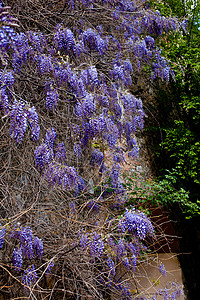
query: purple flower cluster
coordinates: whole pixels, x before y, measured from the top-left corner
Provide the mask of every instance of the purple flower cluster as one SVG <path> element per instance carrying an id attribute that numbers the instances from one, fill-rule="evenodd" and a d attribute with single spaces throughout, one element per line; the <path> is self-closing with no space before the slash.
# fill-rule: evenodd
<path id="1" fill-rule="evenodd" d="M 88 242 L 88 235 L 86 234 L 82 234 L 81 237 L 79 244 L 82 249 L 85 250 L 87 248 Z"/>
<path id="2" fill-rule="evenodd" d="M 11 88 L 13 86 L 15 79 L 13 73 L 10 71 L 2 71 L 4 70 L 0 71 L 0 88 L 5 87 L 3 86 Z"/>
<path id="3" fill-rule="evenodd" d="M 94 149 L 91 155 L 91 165 L 94 166 L 96 165 L 101 167 L 102 165 L 103 163 L 104 165 L 104 156 L 102 152 L 98 149 Z"/>
<path id="4" fill-rule="evenodd" d="M 5 227 L 2 227 L 2 225 L 0 222 L 0 229 L 1 227 L 0 232 L 0 250 L 3 246 L 4 240 L 4 238 L 6 231 Z"/>
<path id="5" fill-rule="evenodd" d="M 42 258 L 43 254 L 43 245 L 42 240 L 37 237 L 35 237 L 33 241 L 33 248 L 35 249 L 37 257 L 40 258 Z"/>
<path id="6" fill-rule="evenodd" d="M 43 54 L 41 55 L 39 55 L 37 59 L 37 65 L 39 73 L 42 75 L 45 73 L 49 73 L 53 72 L 53 67 L 52 58 L 49 54 L 48 56 Z"/>
<path id="7" fill-rule="evenodd" d="M 112 277 L 114 277 L 116 273 L 115 266 L 115 264 L 111 257 L 108 257 L 107 262 L 107 266 L 108 264 L 109 271 Z"/>
<path id="8" fill-rule="evenodd" d="M 0 21 L 1 25 L 0 30 L 0 52 L 4 53 L 9 49 L 12 42 L 14 41 L 15 37 L 16 34 L 14 29 L 12 28 L 18 26 L 17 21 L 18 20 L 14 18 L 10 15 L 9 11 L 9 7 L 2 7 L 2 5 L 0 2 Z"/>
<path id="9" fill-rule="evenodd" d="M 31 136 L 33 140 L 33 141 L 37 141 L 39 138 L 40 131 L 40 127 L 37 113 L 35 108 L 34 106 L 32 107 L 27 109 L 27 116 L 31 129 Z"/>
<path id="10" fill-rule="evenodd" d="M 83 32 L 81 38 L 84 44 L 86 50 L 89 51 L 96 51 L 100 54 L 98 55 L 102 55 L 106 52 L 107 48 L 107 41 L 104 41 L 101 37 L 97 32 L 90 28 L 89 28 Z"/>
<path id="11" fill-rule="evenodd" d="M 36 167 L 42 172 L 43 176 L 47 181 L 49 185 L 53 187 L 55 186 L 60 186 L 64 189 L 73 190 L 71 189 L 76 189 L 77 192 L 85 188 L 84 183 L 82 178 L 78 175 L 76 170 L 74 167 L 70 167 L 65 164 L 65 160 L 66 156 L 65 151 L 65 147 L 64 143 L 58 143 L 56 148 L 54 146 L 56 139 L 56 133 L 53 127 L 47 130 L 46 135 L 45 142 L 36 148 L 35 153 Z"/>
<path id="12" fill-rule="evenodd" d="M 56 108 L 59 100 L 59 95 L 58 91 L 51 86 L 49 86 L 49 87 L 46 94 L 46 107 L 51 111 L 55 111 Z"/>
<path id="13" fill-rule="evenodd" d="M 35 266 L 34 265 L 30 265 L 26 271 L 25 269 L 23 276 L 22 281 L 25 289 L 27 289 L 32 286 L 31 285 L 35 283 L 37 279 L 37 274 L 35 268 Z"/>
<path id="14" fill-rule="evenodd" d="M 11 125 L 10 126 L 10 136 L 15 139 L 17 143 L 21 143 L 23 139 L 24 135 L 26 131 L 27 125 L 27 114 L 25 110 L 25 103 L 21 101 L 19 102 L 18 102 L 15 100 L 12 106 L 12 108 L 10 114 Z"/>
<path id="15" fill-rule="evenodd" d="M 52 262 L 48 263 L 48 266 L 46 271 L 46 275 L 47 275 L 51 274 L 52 270 L 52 269 L 54 266 L 54 261 L 50 261 Z"/>
<path id="16" fill-rule="evenodd" d="M 34 152 L 35 156 L 36 166 L 40 171 L 46 167 L 52 161 L 53 157 L 53 152 L 51 148 L 50 149 L 46 143 L 44 143 L 42 144 L 36 148 L 35 153 Z"/>
<path id="17" fill-rule="evenodd" d="M 170 79 L 170 74 L 174 80 L 175 76 L 174 73 L 171 69 L 168 62 L 165 57 L 161 56 L 161 51 L 158 51 L 155 56 L 155 60 L 154 61 L 152 64 L 152 78 L 153 80 L 157 77 L 161 79 L 161 80 L 165 80 L 168 83 Z"/>
<path id="18" fill-rule="evenodd" d="M 9 111 L 9 99 L 7 94 L 5 88 L 1 88 L 3 89 L 0 89 L 0 109 L 4 111 L 4 113 L 8 113 Z"/>
<path id="19" fill-rule="evenodd" d="M 13 253 L 13 263 L 15 267 L 15 271 L 20 271 L 22 266 L 23 260 L 22 246 L 18 247 L 20 248 L 14 248 Z"/>
<path id="20" fill-rule="evenodd" d="M 94 87 L 98 86 L 99 81 L 98 78 L 98 74 L 97 70 L 95 66 L 91 66 L 87 69 L 82 71 L 80 77 L 80 79 L 85 86 L 87 86 L 92 85 L 90 86 Z"/>
<path id="21" fill-rule="evenodd" d="M 159 268 L 159 270 L 162 275 L 166 276 L 166 271 L 165 267 L 163 263 L 160 263 Z"/>
<path id="22" fill-rule="evenodd" d="M 76 53 L 76 48 L 74 35 L 70 29 L 66 28 L 62 28 L 62 26 L 60 25 L 58 25 L 54 36 L 54 43 L 57 50 L 63 50 L 67 55 L 71 55 L 75 53 Z"/>
<path id="23" fill-rule="evenodd" d="M 123 228 L 124 228 L 130 233 L 136 236 L 139 240 L 143 240 L 144 239 L 148 236 L 153 236 L 154 232 L 153 227 L 150 221 L 143 212 L 135 211 L 135 209 L 131 209 L 133 210 L 126 210 L 126 211 L 124 215 L 123 221 L 121 221 L 121 224 L 123 224 Z"/>
<path id="24" fill-rule="evenodd" d="M 48 147 L 48 148 L 53 150 L 54 143 L 56 139 L 56 133 L 54 128 L 53 127 L 49 129 L 48 129 L 46 133 L 45 139 L 45 143 Z"/>
<path id="25" fill-rule="evenodd" d="M 157 299 L 157 296 L 159 299 L 161 295 L 163 298 L 161 299 L 166 300 L 174 300 L 184 295 L 183 292 L 183 287 L 181 286 L 176 282 L 171 282 L 171 283 L 166 286 L 166 287 L 162 289 L 158 289 L 156 293 L 155 294 L 152 299 Z"/>
<path id="26" fill-rule="evenodd" d="M 104 247 L 104 243 L 101 239 L 99 235 L 95 232 L 94 231 L 94 236 L 93 234 L 92 238 L 89 243 L 90 243 L 90 253 L 92 257 L 92 258 L 96 258 L 101 256 L 103 253 Z"/>
<path id="27" fill-rule="evenodd" d="M 64 162 L 66 158 L 66 152 L 64 142 L 60 143 L 58 143 L 56 148 L 55 155 L 55 160 L 61 163 L 65 163 Z"/>
<path id="28" fill-rule="evenodd" d="M 96 106 L 95 101 L 93 95 L 88 93 L 84 98 L 77 103 L 75 108 L 75 112 L 78 117 L 86 118 L 90 118 L 95 111 Z"/>
<path id="29" fill-rule="evenodd" d="M 44 172 L 44 177 L 47 181 L 50 186 L 56 186 L 54 185 L 60 186 L 64 189 L 66 189 L 70 190 L 74 189 L 77 184 L 79 180 L 79 177 L 74 167 L 70 167 L 66 165 L 64 165 L 54 161 L 52 161 L 47 167 L 45 171 Z"/>
<path id="30" fill-rule="evenodd" d="M 28 122 L 28 120 L 31 128 L 31 136 L 33 139 L 35 141 L 39 139 L 40 128 L 39 124 L 38 117 L 36 110 L 34 106 L 30 108 L 30 107 L 23 102 L 21 101 L 18 102 L 15 100 L 11 107 L 10 116 L 10 123 L 11 121 L 10 130 L 10 136 L 15 139 L 17 143 L 21 143 L 22 141 L 27 128 Z"/>
<path id="31" fill-rule="evenodd" d="M 130 86 L 132 83 L 131 75 L 130 74 L 132 70 L 132 66 L 131 63 L 126 61 L 125 64 L 126 65 L 122 65 L 114 64 L 113 69 L 111 72 L 111 78 L 119 85 L 120 83 L 126 87 Z"/>
<path id="32" fill-rule="evenodd" d="M 26 258 L 30 259 L 30 260 L 37 257 L 38 258 L 42 258 L 43 252 L 43 245 L 42 240 L 37 237 L 33 237 L 32 231 L 30 227 L 21 227 L 17 226 L 13 231 L 11 235 L 11 238 L 15 240 L 15 242 L 18 246 L 13 250 L 13 263 L 15 267 L 15 270 L 20 271 L 23 263 L 23 260 Z"/>
<path id="33" fill-rule="evenodd" d="M 78 142 L 74 143 L 74 147 L 73 145 L 75 156 L 80 159 L 81 157 L 82 152 L 80 143 L 79 144 Z"/>

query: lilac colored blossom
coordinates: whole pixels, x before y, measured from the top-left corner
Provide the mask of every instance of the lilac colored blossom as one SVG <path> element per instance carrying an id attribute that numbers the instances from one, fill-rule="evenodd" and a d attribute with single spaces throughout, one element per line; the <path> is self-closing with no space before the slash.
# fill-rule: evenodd
<path id="1" fill-rule="evenodd" d="M 122 163 L 126 161 L 125 158 L 123 151 L 120 147 L 117 147 L 115 153 L 113 155 L 113 161 L 115 164 L 118 163 Z"/>
<path id="2" fill-rule="evenodd" d="M 42 240 L 37 237 L 35 237 L 33 241 L 33 247 L 35 250 L 38 258 L 42 258 L 43 254 L 43 244 Z"/>
<path id="3" fill-rule="evenodd" d="M 151 223 L 147 218 L 146 215 L 140 212 L 136 212 L 134 209 L 130 211 L 128 210 L 127 209 L 124 215 L 124 223 L 129 233 L 135 234 L 139 239 L 143 239 L 146 238 L 147 235 L 152 236 L 153 234 L 153 227 Z"/>
<path id="4" fill-rule="evenodd" d="M 44 169 L 52 160 L 53 158 L 53 153 L 51 148 L 50 150 L 46 143 L 44 143 L 42 144 L 36 148 L 34 155 L 35 154 L 36 167 L 40 170 Z"/>
<path id="5" fill-rule="evenodd" d="M 24 272 L 22 280 L 24 287 L 24 288 L 31 287 L 31 285 L 35 283 L 37 279 L 37 274 L 35 268 L 35 267 L 36 266 L 32 265 L 30 266 L 29 266 L 27 270 Z"/>
<path id="6" fill-rule="evenodd" d="M 15 51 L 13 54 L 13 61 L 12 63 L 14 72 L 19 73 L 23 64 L 27 63 L 28 55 L 29 51 L 28 38 L 26 34 L 24 33 L 18 33 L 15 37 L 14 41 L 15 47 Z"/>
<path id="7" fill-rule="evenodd" d="M 80 159 L 81 157 L 82 152 L 80 143 L 76 142 L 73 147 L 75 156 Z"/>
<path id="8" fill-rule="evenodd" d="M 124 221 L 120 219 L 118 224 L 118 228 L 119 232 L 125 233 L 126 229 L 126 225 Z"/>
<path id="9" fill-rule="evenodd" d="M 112 277 L 114 277 L 116 273 L 115 266 L 115 264 L 111 257 L 108 257 L 107 262 L 107 266 L 108 264 L 109 271 Z"/>
<path id="10" fill-rule="evenodd" d="M 136 145 L 134 145 L 132 149 L 128 152 L 128 156 L 133 158 L 137 158 L 138 156 L 139 151 L 139 147 Z"/>
<path id="11" fill-rule="evenodd" d="M 31 129 L 31 136 L 33 140 L 33 141 L 37 141 L 39 138 L 40 131 L 40 127 L 38 117 L 38 115 L 34 106 L 32 107 L 27 109 L 27 116 Z"/>
<path id="12" fill-rule="evenodd" d="M 124 61 L 123 65 L 126 71 L 127 70 L 131 75 L 133 72 L 133 68 L 132 64 L 129 59 L 128 59 Z"/>
<path id="13" fill-rule="evenodd" d="M 153 37 L 149 36 L 146 36 L 145 39 L 146 45 L 148 49 L 152 50 L 153 49 L 155 45 L 155 41 Z"/>
<path id="14" fill-rule="evenodd" d="M 4 86 L 11 88 L 13 85 L 15 80 L 12 72 L 10 71 L 2 71 L 4 70 L 0 71 L 0 85 L 1 85 L 0 87 L 2 88 Z"/>
<path id="15" fill-rule="evenodd" d="M 90 242 L 90 253 L 93 258 L 100 257 L 103 253 L 104 247 L 104 243 L 101 239 L 99 235 L 95 232 L 94 233 L 94 234 Z"/>
<path id="16" fill-rule="evenodd" d="M 118 289 L 121 291 L 122 295 L 121 299 L 127 300 L 131 300 L 132 299 L 132 295 L 130 291 L 130 288 L 127 284 L 126 286 L 121 284 L 118 284 L 117 286 L 117 290 Z"/>
<path id="17" fill-rule="evenodd" d="M 75 108 L 75 112 L 78 117 L 89 118 L 90 118 L 95 111 L 96 105 L 94 100 L 93 95 L 88 93 L 81 101 L 77 103 Z"/>
<path id="18" fill-rule="evenodd" d="M 24 135 L 26 131 L 27 125 L 27 114 L 25 110 L 25 103 L 21 102 L 23 101 L 18 102 L 15 100 L 11 108 L 10 117 L 10 123 L 11 121 L 10 130 L 10 136 L 15 139 L 17 143 L 21 143 L 23 139 Z"/>
<path id="19" fill-rule="evenodd" d="M 96 118 L 91 119 L 89 122 L 90 127 L 91 127 L 93 132 L 97 135 L 102 136 L 102 134 L 103 134 L 108 131 L 108 130 L 105 114 L 103 113 Z"/>
<path id="20" fill-rule="evenodd" d="M 87 123 L 89 122 L 83 121 L 82 125 L 83 133 L 83 137 L 81 139 L 81 147 L 86 147 L 88 145 L 90 138 L 92 138 L 94 136 L 92 131 L 91 130 L 90 124 Z"/>
<path id="21" fill-rule="evenodd" d="M 93 166 L 98 165 L 96 166 L 101 166 L 104 162 L 104 156 L 102 152 L 98 149 L 94 149 L 91 155 L 91 165 Z"/>
<path id="22" fill-rule="evenodd" d="M 107 44 L 100 36 L 100 35 L 90 28 L 83 32 L 82 37 L 81 37 L 84 43 L 85 49 L 91 50 L 92 51 L 96 51 L 101 55 L 103 55 L 107 49 Z"/>
<path id="23" fill-rule="evenodd" d="M 124 255 L 125 250 L 125 246 L 123 241 L 124 240 L 120 239 L 116 247 L 117 255 L 117 256 L 120 260 Z"/>
<path id="24" fill-rule="evenodd" d="M 134 255 L 130 258 L 130 262 L 132 267 L 132 271 L 135 272 L 136 265 L 137 259 L 135 255 Z"/>
<path id="25" fill-rule="evenodd" d="M 6 231 L 5 227 L 2 227 L 2 229 L 0 229 L 0 250 L 3 246 L 4 240 L 4 238 Z M 2 226 L 1 222 L 0 224 L 0 228 Z"/>
<path id="26" fill-rule="evenodd" d="M 18 247 L 20 248 L 14 248 L 13 253 L 13 263 L 15 267 L 15 271 L 20 271 L 22 266 L 23 260 L 23 255 L 22 246 Z"/>
<path id="27" fill-rule="evenodd" d="M 70 167 L 66 165 L 63 165 L 57 162 L 52 161 L 47 167 L 44 174 L 44 177 L 47 181 L 50 186 L 54 186 L 56 185 L 60 186 L 64 189 L 71 190 L 76 186 L 79 180 L 78 174 L 77 173 L 74 167 Z"/>
<path id="28" fill-rule="evenodd" d="M 112 184 L 118 183 L 119 179 L 119 177 L 120 165 L 118 164 L 114 164 L 112 167 L 111 171 L 110 172 L 110 177 L 112 181 Z"/>
<path id="29" fill-rule="evenodd" d="M 31 259 L 34 257 L 33 248 L 33 238 L 32 231 L 30 227 L 25 227 L 21 229 L 18 234 L 19 234 L 19 240 L 21 244 L 22 248 L 23 255 L 28 258 Z"/>
<path id="30" fill-rule="evenodd" d="M 98 74 L 97 70 L 95 66 L 90 66 L 92 67 L 89 67 L 87 71 L 88 73 L 89 81 L 90 81 L 92 86 L 97 86 L 98 84 Z"/>
<path id="31" fill-rule="evenodd" d="M 142 41 L 137 41 L 135 45 L 134 49 L 136 56 L 139 60 L 144 60 L 142 61 L 148 62 L 151 57 L 152 59 L 152 55 L 151 51 L 148 50 L 147 47 L 145 40 L 140 40 Z"/>
<path id="32" fill-rule="evenodd" d="M 86 234 L 82 234 L 81 237 L 79 244 L 82 249 L 85 250 L 87 246 L 88 242 L 88 235 Z"/>
<path id="33" fill-rule="evenodd" d="M 124 67 L 124 65 L 119 66 L 116 64 L 114 64 L 113 69 L 111 72 L 111 76 L 115 82 L 121 83 L 125 85 L 126 86 L 132 85 L 131 84 L 132 82 L 131 77 L 129 73 L 129 69 L 127 69 L 127 63 Z"/>
<path id="34" fill-rule="evenodd" d="M 122 260 L 122 262 L 126 269 L 129 269 L 130 268 L 129 263 L 129 259 L 126 257 L 125 256 Z"/>
<path id="35" fill-rule="evenodd" d="M 159 268 L 159 270 L 162 275 L 166 276 L 166 271 L 165 267 L 163 263 L 160 263 Z"/>
<path id="36" fill-rule="evenodd" d="M 52 273 L 52 269 L 54 266 L 54 261 L 50 261 L 52 262 L 48 263 L 48 266 L 46 270 L 46 275 L 48 275 Z"/>
<path id="37" fill-rule="evenodd" d="M 0 51 L 2 52 L 6 52 L 10 47 L 12 43 L 13 40 L 14 42 L 15 36 L 16 34 L 14 29 L 13 28 L 9 26 L 3 25 L 2 27 L 1 25 L 0 32 Z"/>
<path id="38" fill-rule="evenodd" d="M 108 242 L 107 242 L 111 249 L 114 250 L 115 246 L 115 242 L 113 238 L 111 237 L 109 237 Z"/>
<path id="39" fill-rule="evenodd" d="M 48 129 L 46 133 L 45 144 L 51 149 L 53 149 L 54 143 L 56 139 L 56 133 L 54 128 L 53 127 L 49 129 Z"/>
<path id="40" fill-rule="evenodd" d="M 52 88 L 54 87 L 49 87 L 49 90 L 47 91 L 46 102 L 46 106 L 50 111 L 54 111 L 56 109 L 59 99 L 59 94 L 57 90 L 55 89 Z"/>
<path id="41" fill-rule="evenodd" d="M 74 36 L 71 30 L 67 28 L 62 28 L 61 24 L 56 27 L 56 29 L 54 37 L 54 42 L 57 49 L 58 50 L 63 50 L 68 55 L 72 55 L 75 51 L 75 41 Z"/>
<path id="42" fill-rule="evenodd" d="M 43 33 L 39 32 L 29 31 L 27 35 L 29 43 L 30 43 L 32 50 L 29 50 L 34 53 L 35 52 L 39 51 L 39 53 L 43 53 L 45 49 L 46 43 L 46 39 Z"/>
<path id="43" fill-rule="evenodd" d="M 59 142 L 56 148 L 55 156 L 55 160 L 59 162 L 64 162 L 66 158 L 66 152 L 64 142 L 60 143 Z"/>
<path id="44" fill-rule="evenodd" d="M 119 137 L 119 132 L 117 127 L 114 123 L 114 122 L 111 118 L 107 118 L 106 123 L 107 123 L 107 127 L 109 131 L 108 132 L 104 132 L 103 135 L 105 139 L 108 143 L 109 146 L 112 150 L 116 145 L 117 141 Z"/>
<path id="45" fill-rule="evenodd" d="M 38 70 L 41 74 L 42 76 L 44 73 L 48 73 L 53 72 L 53 65 L 52 58 L 49 54 L 48 56 L 43 54 L 41 55 L 39 55 L 37 59 L 37 66 Z"/>
<path id="46" fill-rule="evenodd" d="M 75 194 L 76 196 L 80 194 L 80 192 L 82 192 L 86 189 L 86 185 L 84 179 L 80 176 L 78 176 L 74 189 L 75 189 Z"/>
<path id="47" fill-rule="evenodd" d="M 3 89 L 0 89 L 0 109 L 1 109 L 6 113 L 10 112 L 9 111 L 9 99 L 7 94 L 5 88 L 1 88 Z"/>
<path id="48" fill-rule="evenodd" d="M 126 93 L 121 96 L 126 114 L 134 114 L 136 111 L 136 100 L 137 100 L 134 95 L 130 94 L 131 93 Z"/>

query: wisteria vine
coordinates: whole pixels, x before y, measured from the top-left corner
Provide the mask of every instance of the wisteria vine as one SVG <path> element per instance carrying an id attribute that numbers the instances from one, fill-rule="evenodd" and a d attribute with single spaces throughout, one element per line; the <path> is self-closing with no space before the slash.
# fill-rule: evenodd
<path id="1" fill-rule="evenodd" d="M 77 249 L 89 257 L 88 265 L 100 267 L 94 270 L 97 274 L 97 286 L 106 291 L 117 291 L 120 299 L 132 299 L 130 287 L 119 276 L 119 270 L 121 266 L 134 277 L 138 262 L 142 260 L 141 253 L 146 253 L 148 240 L 154 239 L 154 231 L 152 223 L 144 213 L 133 208 L 123 210 L 127 195 L 120 177 L 120 168 L 125 161 L 125 154 L 135 159 L 138 155 L 139 149 L 137 142 L 138 133 L 143 130 L 145 115 L 142 99 L 134 95 L 131 89 L 135 75 L 148 69 L 149 81 L 161 80 L 167 83 L 174 77 L 173 71 L 157 45 L 157 40 L 165 33 L 178 30 L 184 26 L 175 18 L 165 18 L 157 11 L 153 11 L 145 1 L 136 2 L 128 0 L 72 0 L 63 2 L 67 20 L 56 21 L 55 26 L 25 30 L 10 13 L 10 7 L 4 6 L 0 3 L 0 111 L 2 118 L 9 124 L 9 135 L 13 145 L 19 150 L 27 142 L 31 144 L 30 151 L 34 157 L 32 168 L 36 168 L 40 184 L 47 184 L 49 191 L 62 191 L 65 200 L 69 198 L 69 212 L 75 217 L 79 212 L 83 213 L 86 205 L 89 213 L 97 214 L 102 204 L 111 198 L 112 217 L 106 221 L 104 227 L 91 223 L 96 228 L 92 232 L 90 226 L 83 226 L 76 237 L 71 233 L 76 242 L 72 244 L 72 250 Z M 31 289 L 39 280 L 36 264 L 44 259 L 43 241 L 32 233 L 31 227 L 17 224 L 9 236 L 12 241 L 12 265 L 17 275 L 21 274 L 23 287 Z M 156 299 L 156 295 L 162 295 L 164 299 L 174 299 L 181 294 L 180 288 L 174 284 L 176 291 L 170 294 L 167 290 L 159 290 L 151 299 Z M 0 250 L 4 247 L 8 238 L 5 227 L 0 224 Z M 103 182 L 98 189 L 94 191 L 94 184 L 91 178 L 91 170 L 95 171 L 94 180 Z M 55 263 L 51 259 L 42 274 L 50 274 Z M 159 269 L 162 275 L 167 275 L 164 265 L 160 264 Z M 76 211 L 76 205 L 72 198 L 82 205 L 80 211 Z M 120 218 L 116 219 L 115 210 L 122 211 Z M 148 299 L 144 297 L 133 299 Z M 84 198 L 87 205 L 82 203 Z M 22 88 L 25 81 L 26 88 Z M 105 156 L 109 154 L 109 161 Z M 61 239 L 65 240 L 65 233 Z M 63 215 L 62 211 L 57 214 Z"/>

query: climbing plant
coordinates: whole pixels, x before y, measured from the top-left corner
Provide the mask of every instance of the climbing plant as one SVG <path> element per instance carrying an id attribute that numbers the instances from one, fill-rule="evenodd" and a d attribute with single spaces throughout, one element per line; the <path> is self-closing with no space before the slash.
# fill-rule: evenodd
<path id="1" fill-rule="evenodd" d="M 35 299 L 75 299 L 89 295 L 99 299 L 108 299 L 113 292 L 120 299 L 139 299 L 147 297 L 154 299 L 159 295 L 175 298 L 181 294 L 181 288 L 175 283 L 168 289 L 155 291 L 154 296 L 145 291 L 143 296 L 139 290 L 135 280 L 135 288 L 133 293 L 128 283 L 129 278 L 136 278 L 137 265 L 145 262 L 148 246 L 155 237 L 153 225 L 145 213 L 133 207 L 125 208 L 127 196 L 126 191 L 120 179 L 120 167 L 125 161 L 124 153 L 127 152 L 130 157 L 137 157 L 138 151 L 137 136 L 144 126 L 145 113 L 142 100 L 131 92 L 132 80 L 147 72 L 150 82 L 159 78 L 164 82 L 169 82 L 174 75 L 167 60 L 162 54 L 158 41 L 163 34 L 179 30 L 183 24 L 173 17 L 163 17 L 159 11 L 154 11 L 146 1 L 97 0 L 93 1 L 25 1 L 11 1 L 0 4 L 0 69 L 1 148 L 0 153 L 2 162 L 0 183 L 1 199 L 1 220 L 0 243 L 3 259 L 2 268 L 2 293 L 7 297 L 25 297 Z M 124 268 L 128 278 L 119 272 L 120 268 Z M 163 275 L 167 272 L 162 264 L 160 270 Z M 6 290 L 12 285 L 12 290 Z"/>

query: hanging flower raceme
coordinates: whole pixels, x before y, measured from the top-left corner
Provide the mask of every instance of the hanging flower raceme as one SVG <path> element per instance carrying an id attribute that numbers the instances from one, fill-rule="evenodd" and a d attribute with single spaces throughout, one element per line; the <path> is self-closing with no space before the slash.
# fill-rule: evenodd
<path id="1" fill-rule="evenodd" d="M 40 128 L 38 118 L 38 116 L 34 106 L 30 107 L 27 105 L 22 101 L 17 102 L 16 99 L 12 105 L 11 104 L 10 119 L 10 124 L 11 122 L 10 129 L 10 136 L 15 139 L 17 143 L 21 143 L 23 139 L 25 133 L 29 122 L 31 129 L 31 136 L 33 139 L 35 141 L 39 139 Z"/>
<path id="2" fill-rule="evenodd" d="M 144 213 L 137 211 L 134 209 L 130 210 L 126 210 L 126 211 L 122 220 L 119 224 L 119 227 L 121 231 L 127 230 L 127 232 L 134 235 L 140 240 L 144 240 L 147 236 L 151 236 L 151 238 L 154 234 L 154 230 L 152 225 L 150 221 L 146 216 Z"/>
<path id="3" fill-rule="evenodd" d="M 11 238 L 15 243 L 18 246 L 14 248 L 13 253 L 13 263 L 17 272 L 21 271 L 22 265 L 24 261 L 28 258 L 29 259 L 41 259 L 43 254 L 43 245 L 42 240 L 37 237 L 38 236 L 34 237 L 32 231 L 30 227 L 26 227 L 16 226 L 12 232 L 11 234 Z"/>
<path id="4" fill-rule="evenodd" d="M 107 41 L 104 41 L 99 34 L 92 29 L 90 28 L 88 28 L 88 29 L 84 31 L 81 37 L 81 38 L 83 41 L 85 48 L 86 49 L 92 51 L 96 51 L 101 55 L 103 55 L 107 49 Z"/>
<path id="5" fill-rule="evenodd" d="M 4 240 L 4 238 L 6 231 L 5 227 L 2 227 L 1 221 L 0 223 L 0 250 L 3 246 Z"/>

